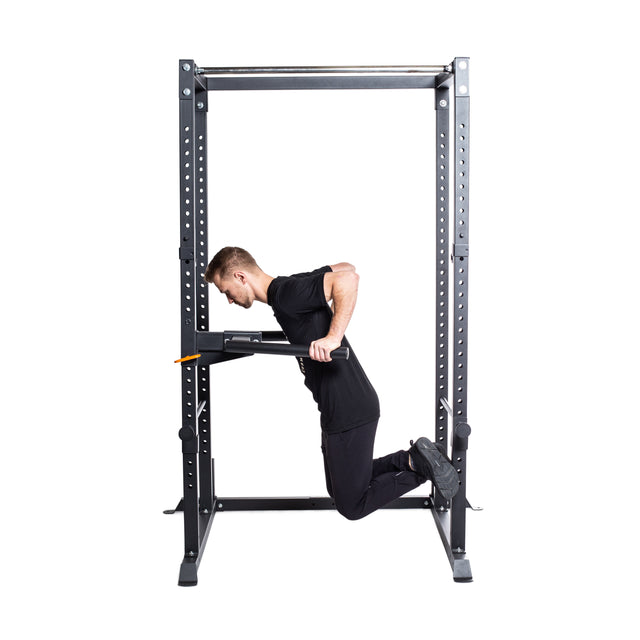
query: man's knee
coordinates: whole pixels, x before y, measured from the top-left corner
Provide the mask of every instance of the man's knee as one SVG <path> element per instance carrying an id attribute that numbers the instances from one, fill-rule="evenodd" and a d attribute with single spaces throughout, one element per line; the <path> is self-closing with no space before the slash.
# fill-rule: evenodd
<path id="1" fill-rule="evenodd" d="M 356 504 L 338 500 L 336 498 L 336 509 L 342 516 L 351 521 L 358 520 L 362 518 L 367 514 L 363 512 L 363 507 L 361 503 L 356 503 Z"/>

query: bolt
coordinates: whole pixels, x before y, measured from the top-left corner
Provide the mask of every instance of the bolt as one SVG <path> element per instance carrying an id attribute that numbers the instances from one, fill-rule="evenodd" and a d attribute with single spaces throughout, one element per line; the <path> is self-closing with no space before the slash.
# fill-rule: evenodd
<path id="1" fill-rule="evenodd" d="M 447 106 L 447 101 L 443 99 L 439 102 L 439 106 L 444 108 L 445 107 Z"/>
<path id="2" fill-rule="evenodd" d="M 188 554 L 188 556 L 193 557 L 196 555 L 193 551 L 189 551 Z"/>
<path id="3" fill-rule="evenodd" d="M 191 67 L 190 66 L 188 63 L 184 63 L 182 67 L 183 70 L 185 71 L 189 71 Z"/>
<path id="4" fill-rule="evenodd" d="M 182 93 L 186 96 L 189 96 L 191 93 L 190 89 L 186 88 L 185 88 Z"/>
<path id="5" fill-rule="evenodd" d="M 203 109 L 204 107 L 204 103 L 202 102 L 198 102 L 197 104 L 197 108 L 199 109 Z"/>

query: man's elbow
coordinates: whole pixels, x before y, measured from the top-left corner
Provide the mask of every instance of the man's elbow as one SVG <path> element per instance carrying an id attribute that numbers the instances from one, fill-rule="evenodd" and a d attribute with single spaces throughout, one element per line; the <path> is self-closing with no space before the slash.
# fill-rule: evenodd
<path id="1" fill-rule="evenodd" d="M 342 281 L 345 286 L 346 287 L 353 290 L 357 290 L 358 288 L 360 276 L 355 272 L 355 266 L 353 270 L 346 271 L 342 273 L 341 278 Z"/>
<path id="2" fill-rule="evenodd" d="M 355 272 L 356 269 L 354 265 L 346 262 L 342 262 L 335 265 L 332 265 L 331 268 L 333 272 Z"/>

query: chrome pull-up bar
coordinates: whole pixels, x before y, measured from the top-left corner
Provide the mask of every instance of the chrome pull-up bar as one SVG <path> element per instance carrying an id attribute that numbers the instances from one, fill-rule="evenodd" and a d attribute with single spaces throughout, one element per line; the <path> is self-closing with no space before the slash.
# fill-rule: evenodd
<path id="1" fill-rule="evenodd" d="M 433 75 L 443 73 L 450 73 L 452 69 L 451 65 L 417 65 L 415 66 L 305 66 L 281 67 L 195 67 L 196 74 L 203 75 L 275 75 L 298 74 L 317 74 L 321 75 L 332 74 L 426 74 Z"/>

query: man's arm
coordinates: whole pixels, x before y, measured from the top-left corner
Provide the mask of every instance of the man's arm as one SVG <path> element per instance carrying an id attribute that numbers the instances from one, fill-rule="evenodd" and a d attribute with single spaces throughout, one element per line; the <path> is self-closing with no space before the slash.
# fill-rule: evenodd
<path id="1" fill-rule="evenodd" d="M 324 275 L 324 291 L 327 301 L 333 300 L 333 316 L 327 336 L 311 343 L 309 353 L 312 359 L 323 362 L 331 361 L 330 352 L 340 346 L 356 305 L 359 277 L 352 265 L 348 265 L 351 269 L 338 270 L 337 272 L 329 272 Z"/>
<path id="2" fill-rule="evenodd" d="M 341 262 L 334 265 L 330 265 L 330 269 L 334 272 L 339 272 L 350 271 L 355 272 L 356 269 L 354 265 L 346 262 Z M 335 311 L 334 307 L 335 307 L 333 300 L 331 300 L 331 309 L 333 313 Z"/>

